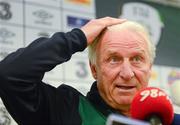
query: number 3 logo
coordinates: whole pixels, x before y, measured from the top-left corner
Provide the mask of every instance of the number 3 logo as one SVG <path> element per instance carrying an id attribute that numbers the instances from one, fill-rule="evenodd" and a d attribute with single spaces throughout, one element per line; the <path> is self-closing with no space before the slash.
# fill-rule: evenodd
<path id="1" fill-rule="evenodd" d="M 5 20 L 7 20 L 11 18 L 12 17 L 12 13 L 10 11 L 10 7 L 9 3 L 4 2 L 0 2 L 0 19 Z"/>
<path id="2" fill-rule="evenodd" d="M 77 65 L 79 65 L 79 68 L 77 72 L 76 70 L 76 75 L 80 78 L 86 78 L 88 74 L 88 72 L 86 68 L 86 63 L 84 62 L 79 61 L 78 63 L 77 61 Z"/>

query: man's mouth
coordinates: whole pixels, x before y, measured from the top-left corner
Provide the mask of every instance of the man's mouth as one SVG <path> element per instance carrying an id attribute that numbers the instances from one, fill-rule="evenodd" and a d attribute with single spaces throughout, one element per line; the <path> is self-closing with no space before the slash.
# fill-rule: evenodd
<path id="1" fill-rule="evenodd" d="M 116 85 L 116 87 L 120 89 L 127 90 L 134 89 L 136 87 L 134 86 L 128 86 Z"/>

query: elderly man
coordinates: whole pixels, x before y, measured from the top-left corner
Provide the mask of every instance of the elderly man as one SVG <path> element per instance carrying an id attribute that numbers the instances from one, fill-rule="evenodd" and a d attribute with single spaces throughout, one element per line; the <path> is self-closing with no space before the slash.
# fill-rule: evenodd
<path id="1" fill-rule="evenodd" d="M 31 43 L 28 47 L 20 49 L 9 55 L 3 60 L 0 63 L 0 95 L 5 105 L 9 112 L 19 125 L 24 125 L 46 124 L 51 125 L 104 125 L 107 117 L 110 113 L 117 113 L 128 116 L 130 115 L 130 105 L 135 94 L 141 89 L 147 87 L 152 65 L 155 55 L 155 49 L 152 43 L 150 42 L 148 34 L 142 26 L 136 23 L 125 20 L 108 17 L 92 20 L 80 29 L 74 29 L 70 32 L 64 33 L 60 32 L 56 33 L 50 38 L 40 38 Z M 53 69 L 56 65 L 61 64 L 69 60 L 74 53 L 85 49 L 89 44 L 89 51 L 90 67 L 95 81 L 87 95 L 88 96 L 83 96 L 80 92 L 69 86 L 65 85 L 61 85 L 57 88 L 41 82 L 45 72 Z"/>

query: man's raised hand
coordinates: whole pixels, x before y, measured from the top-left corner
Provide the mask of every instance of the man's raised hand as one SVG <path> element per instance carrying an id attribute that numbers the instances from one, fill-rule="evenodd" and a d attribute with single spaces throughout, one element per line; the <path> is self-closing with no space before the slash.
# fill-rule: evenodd
<path id="1" fill-rule="evenodd" d="M 103 32 L 103 29 L 109 26 L 122 23 L 126 21 L 126 19 L 121 19 L 110 17 L 103 17 L 105 18 L 94 19 L 90 20 L 87 24 L 82 27 L 81 28 L 81 29 L 84 33 L 87 39 L 87 44 L 90 45 L 93 41 L 101 32 L 102 30 Z"/>

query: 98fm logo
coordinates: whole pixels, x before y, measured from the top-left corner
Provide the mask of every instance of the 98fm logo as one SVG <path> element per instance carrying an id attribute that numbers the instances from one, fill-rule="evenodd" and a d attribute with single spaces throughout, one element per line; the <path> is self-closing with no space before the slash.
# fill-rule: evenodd
<path id="1" fill-rule="evenodd" d="M 11 11 L 10 10 L 10 4 L 6 2 L 0 2 L 0 19 L 4 20 L 8 20 L 11 19 L 12 15 Z"/>
<path id="2" fill-rule="evenodd" d="M 165 92 L 158 88 L 149 87 L 151 88 L 147 89 L 146 89 L 140 92 L 141 97 L 140 100 L 141 102 L 147 100 L 147 98 L 149 98 L 154 99 L 152 98 L 156 99 L 161 98 L 162 100 L 162 98 L 166 99 L 170 101 L 170 103 L 172 103 L 169 97 Z"/>

